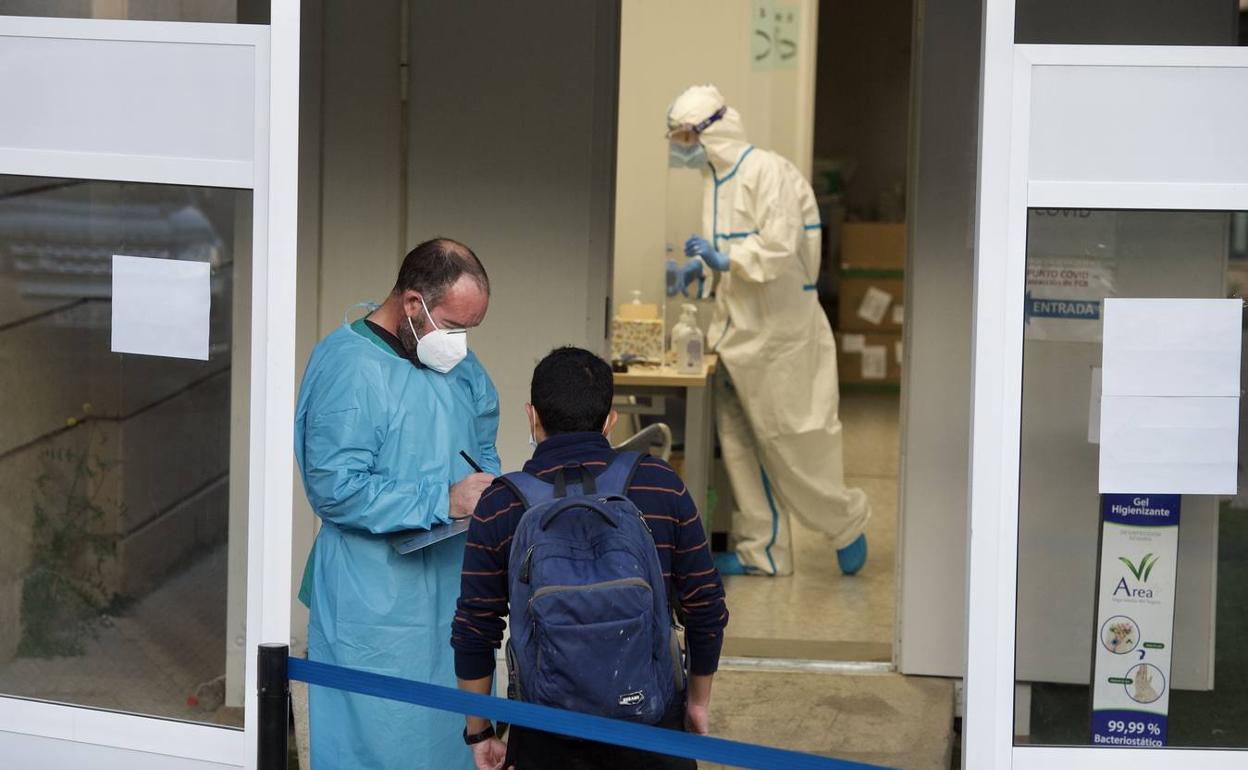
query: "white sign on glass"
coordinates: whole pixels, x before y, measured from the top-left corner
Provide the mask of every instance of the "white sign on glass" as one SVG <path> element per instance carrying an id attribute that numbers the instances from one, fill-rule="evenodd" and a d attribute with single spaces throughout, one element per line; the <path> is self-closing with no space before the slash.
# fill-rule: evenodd
<path id="1" fill-rule="evenodd" d="M 111 348 L 113 352 L 202 360 L 209 360 L 210 307 L 211 303 L 210 266 L 207 262 L 114 255 L 112 269 L 112 327 Z"/>
<path id="2" fill-rule="evenodd" d="M 1106 299 L 1105 310 L 1100 435 L 1100 493 L 1236 494 L 1237 486 L 1238 425 L 1242 302 L 1237 299 Z"/>

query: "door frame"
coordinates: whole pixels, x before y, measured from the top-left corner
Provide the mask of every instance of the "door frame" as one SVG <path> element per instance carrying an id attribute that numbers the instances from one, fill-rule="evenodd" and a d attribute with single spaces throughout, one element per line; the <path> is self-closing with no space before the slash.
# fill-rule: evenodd
<path id="1" fill-rule="evenodd" d="M 254 650 L 261 641 L 286 641 L 290 638 L 292 456 L 294 397 L 296 245 L 300 10 L 298 0 L 272 0 L 271 25 L 225 24 L 16 17 L 0 16 L 0 48 L 6 38 L 21 38 L 240 46 L 254 51 L 254 136 L 251 160 L 196 157 L 157 157 L 126 150 L 91 153 L 0 146 L 0 174 L 240 188 L 253 191 L 250 400 L 247 549 L 246 650 Z M 249 768 L 255 767 L 258 718 L 255 687 L 255 655 L 247 653 L 245 725 L 241 730 L 0 695 L 0 752 L 9 733 Z"/>
<path id="2" fill-rule="evenodd" d="M 1180 178 L 1126 181 L 1110 179 L 1068 181 L 1032 178 L 1033 79 L 1039 67 L 1133 67 L 1149 78 L 1148 69 L 1183 68 L 1183 76 L 1202 77 L 1205 69 L 1233 68 L 1248 71 L 1248 49 L 1231 47 L 1032 45 L 1014 44 L 1014 0 L 985 0 L 976 232 L 968 588 L 968 627 L 964 767 L 1037 769 L 1061 766 L 1077 770 L 1102 766 L 1105 748 L 1014 746 L 1015 646 L 1024 304 L 1028 208 L 1063 208 L 1204 210 L 1235 211 L 1248 209 L 1248 175 L 1210 182 Z M 1114 747 L 1114 751 L 1130 751 L 1132 766 L 1146 770 L 1183 767 L 1230 768 L 1248 765 L 1248 752 L 1194 749 L 1142 749 Z M 1176 133 L 1158 145 L 1181 170 L 1188 137 Z M 1202 126 L 1200 114 L 1187 116 Z"/>

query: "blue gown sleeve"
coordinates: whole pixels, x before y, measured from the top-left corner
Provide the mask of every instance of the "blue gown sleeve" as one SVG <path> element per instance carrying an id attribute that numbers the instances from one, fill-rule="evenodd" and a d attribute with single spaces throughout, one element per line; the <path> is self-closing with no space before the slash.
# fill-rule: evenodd
<path id="1" fill-rule="evenodd" d="M 305 423 L 304 442 L 304 480 L 310 503 L 318 516 L 341 527 L 383 534 L 413 529 L 429 529 L 433 524 L 449 521 L 449 487 L 445 479 L 422 479 L 416 482 L 398 480 L 374 472 L 388 422 L 381 395 L 365 382 L 366 378 L 357 376 L 334 382 L 323 398 L 309 410 Z"/>
<path id="2" fill-rule="evenodd" d="M 477 412 L 475 418 L 475 430 L 479 443 L 478 450 L 481 466 L 486 472 L 496 475 L 501 474 L 501 462 L 496 445 L 500 411 L 498 392 L 487 372 L 478 363 L 478 373 L 476 387 L 476 396 Z"/>

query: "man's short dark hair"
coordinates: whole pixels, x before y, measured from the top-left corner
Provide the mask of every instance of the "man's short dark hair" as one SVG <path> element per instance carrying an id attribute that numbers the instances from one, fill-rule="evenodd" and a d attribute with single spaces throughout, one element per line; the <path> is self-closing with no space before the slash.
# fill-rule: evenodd
<path id="1" fill-rule="evenodd" d="M 490 290 L 488 276 L 480 261 L 466 245 L 447 238 L 434 238 L 419 244 L 407 254 L 400 268 L 394 291 L 397 295 L 409 290 L 419 292 L 429 307 L 433 308 L 440 304 L 447 290 L 464 275 L 471 275 L 488 297 Z"/>
<path id="2" fill-rule="evenodd" d="M 612 408 L 613 390 L 613 374 L 610 366 L 602 359 L 589 351 L 574 347 L 562 347 L 551 352 L 535 368 L 531 384 L 531 402 L 547 435 L 577 432 L 600 432 Z"/>

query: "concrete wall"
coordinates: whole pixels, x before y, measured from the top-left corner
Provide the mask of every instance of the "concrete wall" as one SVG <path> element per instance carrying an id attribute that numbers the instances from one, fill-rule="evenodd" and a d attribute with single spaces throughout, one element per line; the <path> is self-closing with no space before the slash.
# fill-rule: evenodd
<path id="1" fill-rule="evenodd" d="M 629 301 L 632 290 L 640 289 L 646 302 L 659 302 L 663 296 L 665 243 L 686 238 L 691 228 L 700 230 L 701 183 L 696 171 L 669 173 L 664 133 L 666 112 L 672 100 L 690 85 L 710 82 L 718 86 L 730 105 L 741 113 L 750 141 L 788 157 L 809 175 L 813 142 L 816 32 L 820 10 L 817 0 L 795 2 L 801 15 L 796 65 L 792 69 L 755 70 L 751 55 L 751 16 L 755 4 L 750 0 L 624 0 L 622 10 L 619 88 L 619 125 L 614 248 L 615 257 L 614 294 L 617 303 Z"/>

